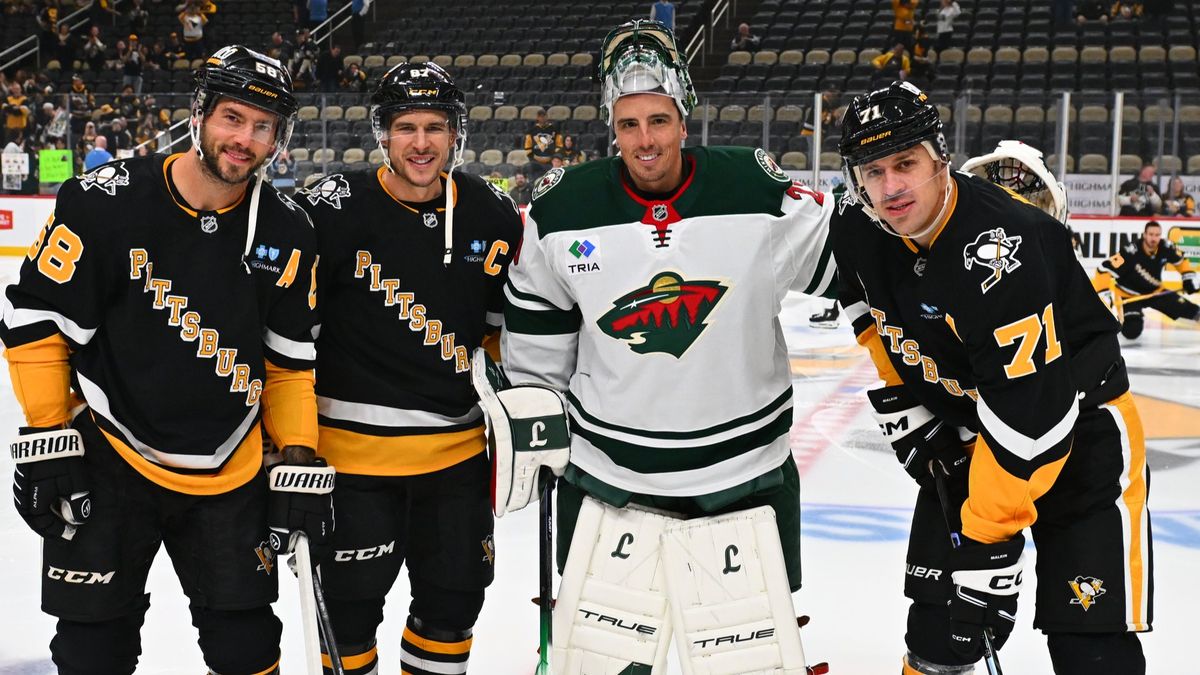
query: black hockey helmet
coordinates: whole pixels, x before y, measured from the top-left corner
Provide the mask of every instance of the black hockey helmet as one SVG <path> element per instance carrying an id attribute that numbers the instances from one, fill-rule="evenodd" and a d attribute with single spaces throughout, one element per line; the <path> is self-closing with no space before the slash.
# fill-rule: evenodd
<path id="1" fill-rule="evenodd" d="M 292 92 L 292 81 L 287 69 L 277 60 L 240 45 L 230 45 L 220 49 L 207 59 L 194 73 L 193 123 L 192 128 L 193 144 L 199 150 L 199 117 L 210 112 L 221 97 L 228 97 L 279 115 L 281 123 L 277 126 L 276 153 L 286 147 L 298 107 L 297 101 Z"/>
<path id="2" fill-rule="evenodd" d="M 460 141 L 465 139 L 467 122 L 467 111 L 463 94 L 445 69 L 432 62 L 415 63 L 401 62 L 390 69 L 380 80 L 371 98 L 371 122 L 377 141 L 385 140 L 387 128 L 393 114 L 411 109 L 431 109 L 445 112 Z"/>
<path id="3" fill-rule="evenodd" d="M 856 169 L 864 164 L 902 151 L 925 142 L 934 159 L 949 164 L 950 156 L 942 130 L 943 126 L 937 108 L 919 88 L 909 82 L 897 81 L 888 86 L 857 97 L 847 108 L 842 120 L 842 134 L 839 145 L 846 181 L 856 199 L 866 207 L 872 207 L 863 189 Z"/>

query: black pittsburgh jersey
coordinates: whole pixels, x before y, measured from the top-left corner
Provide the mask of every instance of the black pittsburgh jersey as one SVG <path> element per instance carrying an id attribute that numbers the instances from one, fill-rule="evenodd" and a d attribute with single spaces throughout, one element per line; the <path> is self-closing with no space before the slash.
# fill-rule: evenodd
<path id="1" fill-rule="evenodd" d="M 197 494 L 220 493 L 250 480 L 261 466 L 260 406 L 267 380 L 266 358 L 276 369 L 311 370 L 315 360 L 312 332 L 315 322 L 315 233 L 307 216 L 289 199 L 264 185 L 250 254 L 245 257 L 251 189 L 238 203 L 219 212 L 197 212 L 188 207 L 171 182 L 170 166 L 183 155 L 157 156 L 111 162 L 62 184 L 54 211 L 22 265 L 19 282 L 6 290 L 0 336 L 9 351 L 44 340 L 65 338 L 70 350 L 71 385 L 120 454 L 147 478 L 175 490 Z"/>
<path id="2" fill-rule="evenodd" d="M 1169 240 L 1162 239 L 1154 251 L 1147 250 L 1141 241 L 1130 242 L 1119 252 L 1103 262 L 1097 269 L 1097 273 L 1112 275 L 1118 288 L 1126 294 L 1133 295 L 1152 293 L 1162 289 L 1162 275 L 1164 267 L 1169 264 L 1173 267 L 1185 278 L 1194 278 L 1196 273 L 1191 267 L 1190 263 Z"/>
<path id="3" fill-rule="evenodd" d="M 945 220 L 928 251 L 880 229 L 860 208 L 843 200 L 831 226 L 840 282 L 839 299 L 852 321 L 859 342 L 869 348 L 882 378 L 893 385 L 902 381 L 924 406 L 945 422 L 980 432 L 973 453 L 970 497 L 963 508 L 964 534 L 985 543 L 1007 539 L 1037 518 L 1032 502 L 1052 485 L 1071 447 L 1072 429 L 1079 410 L 1079 399 L 1119 371 L 1118 324 L 1096 295 L 1070 247 L 1063 225 L 1009 192 L 973 175 L 951 172 L 957 188 Z M 1128 387 L 1119 384 L 1111 399 Z"/>
<path id="4" fill-rule="evenodd" d="M 470 354 L 502 326 L 503 286 L 521 234 L 521 220 L 510 198 L 476 176 L 455 174 L 452 262 L 444 266 L 444 196 L 425 203 L 407 203 L 394 198 L 383 185 L 384 167 L 372 172 L 330 175 L 299 194 L 297 200 L 311 214 L 317 230 L 321 260 L 318 286 L 323 320 L 318 340 L 317 385 L 321 453 L 339 472 L 369 475 L 413 475 L 439 470 L 476 455 L 484 449 L 483 420 L 470 379 Z"/>

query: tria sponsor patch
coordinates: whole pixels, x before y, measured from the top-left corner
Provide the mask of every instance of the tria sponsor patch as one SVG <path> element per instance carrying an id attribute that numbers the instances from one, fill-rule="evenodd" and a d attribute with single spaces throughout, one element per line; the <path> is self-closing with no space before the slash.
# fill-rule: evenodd
<path id="1" fill-rule="evenodd" d="M 587 274 L 601 271 L 601 257 L 597 245 L 586 239 L 576 240 L 568 247 L 565 262 L 567 273 L 571 275 Z"/>

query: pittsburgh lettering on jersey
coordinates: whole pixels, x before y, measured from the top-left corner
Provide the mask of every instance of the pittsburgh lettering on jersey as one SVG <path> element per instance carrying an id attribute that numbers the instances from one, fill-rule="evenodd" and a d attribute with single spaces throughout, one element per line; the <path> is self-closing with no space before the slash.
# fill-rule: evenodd
<path id="1" fill-rule="evenodd" d="M 921 368 L 923 379 L 928 382 L 941 384 L 951 396 L 968 396 L 973 400 L 977 400 L 977 389 L 964 389 L 956 379 L 943 378 L 939 376 L 937 364 L 933 359 L 921 354 L 920 345 L 916 340 L 904 338 L 904 330 L 900 327 L 886 324 L 886 312 L 872 307 L 870 313 L 875 321 L 876 330 L 891 353 L 901 355 L 901 361 L 906 365 Z"/>
<path id="2" fill-rule="evenodd" d="M 417 332 L 424 331 L 423 345 L 440 349 L 441 358 L 445 361 L 453 361 L 456 373 L 469 372 L 470 366 L 467 349 L 455 343 L 455 333 L 443 333 L 443 323 L 439 320 L 428 318 L 426 306 L 415 302 L 415 295 L 411 292 L 400 291 L 400 280 L 396 278 L 382 278 L 381 264 L 372 263 L 372 255 L 369 251 L 359 250 L 356 254 L 356 262 L 354 273 L 356 279 L 368 278 L 370 291 L 384 291 L 384 307 L 399 306 L 398 319 L 408 322 L 410 330 Z"/>
<path id="3" fill-rule="evenodd" d="M 197 358 L 215 358 L 215 374 L 219 377 L 231 377 L 230 393 L 246 393 L 245 404 L 249 408 L 257 403 L 262 393 L 263 382 L 257 378 L 251 379 L 252 370 L 249 365 L 236 362 L 237 349 L 219 347 L 220 334 L 217 330 L 202 327 L 200 314 L 195 311 L 185 311 L 188 305 L 188 296 L 168 294 L 172 286 L 171 279 L 153 277 L 153 263 L 145 249 L 135 248 L 129 250 L 131 280 L 144 279 L 143 293 L 153 293 L 152 306 L 158 310 L 169 310 L 167 323 L 170 327 L 180 327 L 179 338 L 186 342 L 197 342 Z"/>

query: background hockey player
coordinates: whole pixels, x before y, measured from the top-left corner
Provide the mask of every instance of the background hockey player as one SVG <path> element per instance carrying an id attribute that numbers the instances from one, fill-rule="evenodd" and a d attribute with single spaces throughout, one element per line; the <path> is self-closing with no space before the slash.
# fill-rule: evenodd
<path id="1" fill-rule="evenodd" d="M 920 484 L 910 537 L 905 593 L 911 599 L 904 673 L 968 673 L 981 656 L 984 627 L 993 631 L 997 649 L 1013 629 L 1022 572 L 1023 528 L 1030 526 L 1039 551 L 1035 626 L 1046 632 L 1055 673 L 1146 672 L 1137 632 L 1149 630 L 1152 618 L 1152 567 L 1144 439 L 1116 339 L 1117 323 L 1096 296 L 1072 253 L 1063 225 L 1016 194 L 972 175 L 952 171 L 936 107 L 911 83 L 897 83 L 856 99 L 846 113 L 840 147 L 850 190 L 831 226 L 840 282 L 839 299 L 885 385 L 868 393 L 882 429 L 907 472 Z M 951 508 L 944 515 L 931 471 L 942 472 Z M 948 526 L 962 544 L 951 550 Z"/>
<path id="2" fill-rule="evenodd" d="M 1150 307 L 1175 320 L 1186 319 L 1200 322 L 1200 306 L 1184 296 L 1198 291 L 1197 275 L 1189 260 L 1183 256 L 1170 240 L 1163 239 L 1161 225 L 1156 221 L 1150 221 L 1145 225 L 1141 241 L 1128 243 L 1122 250 L 1101 263 L 1097 269 L 1093 283 L 1097 290 L 1114 294 L 1114 304 L 1122 321 L 1121 332 L 1124 337 L 1135 340 L 1144 330 L 1144 311 Z M 1162 272 L 1168 264 L 1182 275 L 1182 291 L 1171 290 L 1163 284 Z"/>
<path id="3" fill-rule="evenodd" d="M 478 177 L 453 171 L 462 162 L 467 132 L 463 95 L 443 69 L 432 63 L 400 63 L 387 72 L 372 95 L 372 124 L 386 164 L 369 172 L 330 175 L 299 195 L 316 224 L 321 262 L 318 292 L 323 311 L 318 348 L 317 384 L 321 452 L 341 474 L 333 497 L 338 516 L 333 562 L 323 568 L 324 586 L 346 673 L 376 672 L 376 631 L 382 620 L 384 601 L 402 566 L 407 563 L 413 596 L 399 653 L 404 673 L 465 673 L 473 628 L 495 568 L 483 418 L 470 378 L 470 353 L 499 331 L 507 266 L 517 249 L 521 222 L 511 198 Z"/>
<path id="4" fill-rule="evenodd" d="M 711 147 L 681 148 L 696 95 L 672 34 L 658 22 L 638 20 L 619 27 L 607 36 L 601 51 L 602 117 L 613 129 L 621 156 L 549 172 L 537 182 L 519 257 L 510 271 L 502 363 L 513 383 L 546 386 L 566 394 L 571 425 L 570 460 L 558 493 L 557 563 L 563 568 L 585 496 L 629 514 L 631 504 L 690 517 L 709 516 L 764 505 L 773 508 L 787 570 L 777 594 L 800 587 L 800 538 L 799 478 L 788 441 L 793 405 L 787 350 L 777 315 L 789 289 L 820 296 L 830 290 L 835 276 L 826 245 L 832 200 L 794 184 L 762 150 Z M 555 655 L 565 646 L 559 623 L 568 622 L 561 589 L 555 612 Z M 658 537 L 641 537 L 636 544 L 657 552 Z M 584 531 L 574 541 L 592 540 Z"/>
<path id="5" fill-rule="evenodd" d="M 332 526 L 328 494 L 333 471 L 312 458 L 317 436 L 313 386 L 316 242 L 312 226 L 295 204 L 261 181 L 258 170 L 286 146 L 296 108 L 288 75 L 278 62 L 238 45 L 219 49 L 197 72 L 191 123 L 193 150 L 168 157 L 158 155 L 109 163 L 63 184 L 54 213 L 29 251 L 17 284 L 8 287 L 0 329 L 16 394 L 28 421 L 11 448 L 17 464 L 14 485 L 16 509 L 43 540 L 42 609 L 60 620 L 50 649 L 59 673 L 133 674 L 140 650 L 139 632 L 150 600 L 144 589 L 153 558 L 164 543 L 188 599 L 201 650 L 211 672 L 232 675 L 277 672 L 281 626 L 269 607 L 277 594 L 275 549 L 288 551 L 297 533 L 305 530 L 318 550 Z M 264 470 L 260 419 L 287 460 L 271 468 L 271 486 L 314 485 L 308 492 L 270 491 Z"/>

